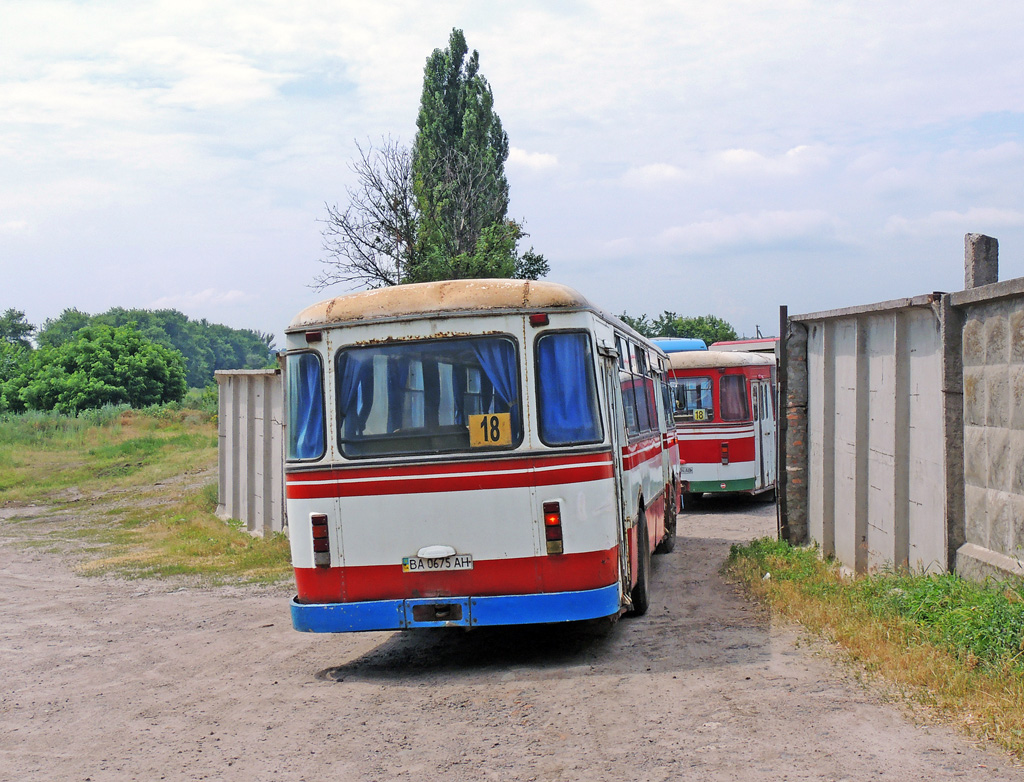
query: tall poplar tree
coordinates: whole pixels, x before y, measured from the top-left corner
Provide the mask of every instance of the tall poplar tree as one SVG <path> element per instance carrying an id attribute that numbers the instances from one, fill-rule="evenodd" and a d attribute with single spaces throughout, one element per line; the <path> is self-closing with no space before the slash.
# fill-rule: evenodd
<path id="1" fill-rule="evenodd" d="M 508 218 L 509 185 L 503 168 L 509 154 L 509 140 L 493 107 L 494 101 L 490 85 L 480 72 L 478 51 L 469 52 L 463 32 L 453 28 L 447 49 L 435 49 L 426 62 L 412 161 L 413 188 L 418 214 L 416 262 L 408 269 L 407 281 L 481 277 L 540 277 L 548 272 L 548 263 L 531 249 L 519 257 L 516 248 L 524 233 L 521 224 Z"/>
<path id="2" fill-rule="evenodd" d="M 349 189 L 347 206 L 329 205 L 322 238 L 327 257 L 321 259 L 324 269 L 313 281 L 319 290 L 339 283 L 376 288 L 411 282 L 451 279 L 491 277 L 537 279 L 549 273 L 549 262 L 532 248 L 520 254 L 517 246 L 526 235 L 522 222 L 508 218 L 509 185 L 503 168 L 509 154 L 509 140 L 496 113 L 490 85 L 480 73 L 478 51 L 469 52 L 462 30 L 453 29 L 447 49 L 436 49 L 426 61 L 415 141 L 411 150 L 388 138 L 377 146 L 359 147 L 360 158 L 351 165 L 358 184 Z"/>

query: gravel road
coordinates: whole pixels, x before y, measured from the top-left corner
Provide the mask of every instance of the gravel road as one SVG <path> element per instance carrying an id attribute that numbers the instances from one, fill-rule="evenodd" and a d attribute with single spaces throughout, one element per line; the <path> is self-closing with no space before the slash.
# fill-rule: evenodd
<path id="1" fill-rule="evenodd" d="M 0 780 L 257 780 L 698 780 L 1024 780 L 1024 772 L 1001 754 L 940 726 L 917 724 L 789 627 L 778 625 L 717 574 L 731 543 L 775 533 L 774 507 L 753 500 L 711 502 L 682 518 L 676 552 L 654 558 L 652 606 L 647 616 L 608 627 L 591 625 L 322 636 L 295 633 L 290 626 L 287 589 L 197 589 L 159 583 L 80 578 L 59 556 L 17 544 L 17 520 L 39 509 L 7 509 L 0 513 L 0 665 Z"/>

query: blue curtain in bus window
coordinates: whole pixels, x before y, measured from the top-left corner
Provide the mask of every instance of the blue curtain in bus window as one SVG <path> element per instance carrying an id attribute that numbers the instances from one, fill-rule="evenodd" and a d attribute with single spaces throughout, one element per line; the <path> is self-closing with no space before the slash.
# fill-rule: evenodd
<path id="1" fill-rule="evenodd" d="M 517 401 L 518 386 L 515 350 L 512 344 L 506 340 L 492 339 L 477 339 L 472 341 L 473 348 L 483 371 L 493 387 L 494 393 L 501 404 L 495 404 L 495 410 L 485 412 L 510 412 L 511 408 Z"/>
<path id="2" fill-rule="evenodd" d="M 593 368 L 587 335 L 580 333 L 558 333 L 539 337 L 537 344 L 537 374 L 539 427 L 541 440 L 551 446 L 600 441 L 602 435 L 597 409 Z"/>
<path id="3" fill-rule="evenodd" d="M 324 429 L 321 366 L 318 355 L 310 353 L 289 356 L 287 364 L 289 411 L 288 459 L 314 459 L 323 455 L 325 442 Z"/>
<path id="4" fill-rule="evenodd" d="M 373 374 L 373 356 L 358 357 L 353 350 L 339 354 L 338 362 L 338 414 L 342 424 L 341 428 L 343 438 L 353 438 L 361 435 L 372 406 L 374 381 Z"/>

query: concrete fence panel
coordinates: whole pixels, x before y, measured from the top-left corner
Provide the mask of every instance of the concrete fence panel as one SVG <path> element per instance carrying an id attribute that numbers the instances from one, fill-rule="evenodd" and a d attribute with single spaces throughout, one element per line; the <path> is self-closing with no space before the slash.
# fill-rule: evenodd
<path id="1" fill-rule="evenodd" d="M 219 446 L 219 493 L 218 516 L 240 520 L 251 533 L 263 535 L 282 531 L 286 525 L 284 495 L 284 465 L 283 384 L 280 369 L 219 371 L 215 373 L 219 392 L 218 430 Z"/>
<path id="2" fill-rule="evenodd" d="M 932 296 L 794 317 L 806 330 L 807 441 L 807 528 L 809 538 L 820 545 L 823 555 L 833 555 L 857 573 L 902 565 L 927 570 L 946 570 L 942 362 L 939 318 Z"/>

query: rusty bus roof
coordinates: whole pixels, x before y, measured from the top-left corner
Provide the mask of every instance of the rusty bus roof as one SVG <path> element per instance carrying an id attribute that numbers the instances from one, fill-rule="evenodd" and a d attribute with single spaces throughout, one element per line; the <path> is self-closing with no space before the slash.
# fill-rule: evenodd
<path id="1" fill-rule="evenodd" d="M 470 279 L 410 284 L 359 292 L 328 299 L 307 307 L 295 317 L 285 331 L 294 331 L 323 326 L 446 315 L 450 316 L 500 312 L 520 312 L 524 310 L 591 310 L 609 318 L 577 291 L 565 285 L 545 281 L 498 279 Z"/>
<path id="2" fill-rule="evenodd" d="M 750 366 L 775 365 L 775 359 L 771 354 L 734 351 L 697 351 L 679 352 L 668 354 L 670 369 L 724 368 Z"/>

